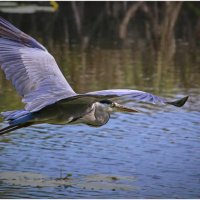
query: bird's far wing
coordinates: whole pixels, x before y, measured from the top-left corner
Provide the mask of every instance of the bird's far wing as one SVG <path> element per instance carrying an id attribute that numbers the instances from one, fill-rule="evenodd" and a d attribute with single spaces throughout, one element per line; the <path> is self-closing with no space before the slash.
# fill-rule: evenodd
<path id="1" fill-rule="evenodd" d="M 134 101 L 139 101 L 154 104 L 170 104 L 174 106 L 180 107 L 184 105 L 188 98 L 188 96 L 187 96 L 175 101 L 169 101 L 166 99 L 162 97 L 157 96 L 150 93 L 145 92 L 137 90 L 121 89 L 114 89 L 110 90 L 104 90 L 91 92 L 83 94 L 79 94 L 66 98 L 60 100 L 55 103 L 61 105 L 65 104 L 69 105 L 72 104 L 86 104 L 89 106 L 94 103 L 98 101 L 109 99 L 112 100 L 117 100 L 124 97 L 127 99 L 125 100 Z"/>
<path id="2" fill-rule="evenodd" d="M 70 86 L 66 80 L 58 67 L 54 58 L 45 48 L 32 38 L 19 30 L 12 25 L 8 22 L 1 18 L 0 19 L 0 63 L 1 69 L 5 72 L 7 80 L 11 80 L 18 93 L 23 97 L 22 101 L 26 104 L 25 109 L 29 111 L 36 111 L 61 99 L 76 95 L 76 94 Z"/>
<path id="3" fill-rule="evenodd" d="M 145 92 L 137 90 L 121 89 L 112 89 L 110 90 L 105 90 L 97 91 L 86 93 L 86 95 L 93 96 L 97 98 L 99 98 L 98 97 L 102 99 L 103 98 L 108 99 L 125 97 L 129 100 L 132 101 L 137 100 L 135 101 L 140 101 L 149 103 L 154 104 L 170 104 L 175 106 L 180 107 L 184 105 L 188 98 L 188 96 L 185 97 L 176 101 L 173 101 L 171 102 L 166 99 L 162 97 L 157 96 L 150 93 Z"/>

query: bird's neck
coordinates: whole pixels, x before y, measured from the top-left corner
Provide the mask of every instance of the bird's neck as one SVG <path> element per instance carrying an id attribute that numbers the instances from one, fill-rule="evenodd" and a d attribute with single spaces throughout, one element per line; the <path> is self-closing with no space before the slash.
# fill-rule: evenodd
<path id="1" fill-rule="evenodd" d="M 91 108 L 90 112 L 89 112 L 82 118 L 83 122 L 87 124 L 88 125 L 98 127 L 103 125 L 107 123 L 110 117 L 109 113 L 106 111 L 104 105 L 100 105 L 102 104 L 97 102 L 93 104 Z"/>
<path id="2" fill-rule="evenodd" d="M 107 109 L 106 107 L 105 109 L 105 105 L 102 104 L 97 102 L 98 103 L 93 104 L 95 105 L 94 114 L 96 123 L 100 124 L 98 125 L 101 126 L 107 123 L 110 117 L 110 115 Z"/>

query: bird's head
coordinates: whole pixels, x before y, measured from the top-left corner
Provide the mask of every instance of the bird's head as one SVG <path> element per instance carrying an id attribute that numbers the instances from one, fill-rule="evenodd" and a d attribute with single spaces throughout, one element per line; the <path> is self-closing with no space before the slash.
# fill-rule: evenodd
<path id="1" fill-rule="evenodd" d="M 137 110 L 123 106 L 115 102 L 113 102 L 109 100 L 101 100 L 101 101 L 94 103 L 93 106 L 94 109 L 92 110 L 93 112 L 89 113 L 88 118 L 87 116 L 88 121 L 86 122 L 85 120 L 85 123 L 91 126 L 101 126 L 107 123 L 110 117 L 110 113 L 115 112 L 138 112 Z M 91 115 L 91 113 L 95 114 L 93 115 Z"/>
<path id="2" fill-rule="evenodd" d="M 136 110 L 135 109 L 124 106 L 112 101 L 108 100 L 103 100 L 99 102 L 104 108 L 104 110 L 110 112 L 108 113 L 115 112 L 140 112 Z"/>

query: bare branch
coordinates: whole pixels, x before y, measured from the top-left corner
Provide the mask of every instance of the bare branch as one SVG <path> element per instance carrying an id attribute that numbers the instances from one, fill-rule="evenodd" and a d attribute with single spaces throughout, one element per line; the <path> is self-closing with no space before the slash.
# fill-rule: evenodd
<path id="1" fill-rule="evenodd" d="M 71 1 L 72 9 L 74 14 L 76 26 L 77 28 L 77 32 L 80 37 L 81 34 L 81 20 L 79 11 L 77 5 L 75 1 Z"/>
<path id="2" fill-rule="evenodd" d="M 128 24 L 131 18 L 131 16 L 132 18 L 138 9 L 143 3 L 141 0 L 140 2 L 134 3 L 128 10 L 125 15 L 124 20 L 123 18 L 121 25 L 120 23 L 119 31 L 119 35 L 120 39 L 125 39 L 125 38 L 127 34 L 127 30 Z"/>

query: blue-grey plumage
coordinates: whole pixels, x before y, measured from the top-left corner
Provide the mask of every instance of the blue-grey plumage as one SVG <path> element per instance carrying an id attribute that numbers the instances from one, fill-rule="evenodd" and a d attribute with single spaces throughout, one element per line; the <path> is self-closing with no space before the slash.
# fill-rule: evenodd
<path id="1" fill-rule="evenodd" d="M 4 19 L 0 17 L 0 65 L 5 74 L 7 79 L 10 80 L 17 91 L 22 98 L 22 102 L 24 102 L 26 107 L 22 110 L 2 112 L 1 115 L 4 119 L 9 122 L 9 126 L 0 130 L 0 134 L 2 134 L 21 128 L 40 123 L 59 124 L 65 124 L 84 123 L 91 126 L 101 126 L 107 123 L 110 117 L 110 114 L 115 111 L 126 112 L 137 112 L 137 110 L 120 105 L 112 101 L 125 97 L 132 101 L 136 100 L 156 104 L 169 104 L 180 107 L 187 101 L 188 97 L 172 102 L 167 101 L 165 98 L 159 97 L 152 94 L 137 90 L 119 89 L 96 91 L 83 94 L 77 94 L 71 87 L 61 72 L 54 58 L 47 50 L 47 49 L 31 37 L 18 29 Z"/>
<path id="2" fill-rule="evenodd" d="M 112 103 L 110 100 L 109 104 L 105 103 L 96 102 L 91 105 L 86 103 L 80 104 L 72 103 L 64 104 L 59 102 L 45 107 L 40 110 L 35 112 L 31 112 L 23 110 L 11 111 L 3 112 L 1 113 L 2 117 L 9 122 L 10 126 L 0 130 L 0 134 L 4 134 L 13 130 L 20 128 L 29 126 L 35 124 L 47 123 L 52 124 L 69 124 L 84 123 L 91 126 L 97 126 L 95 127 L 101 126 L 108 122 L 110 116 L 110 112 L 109 108 Z"/>

